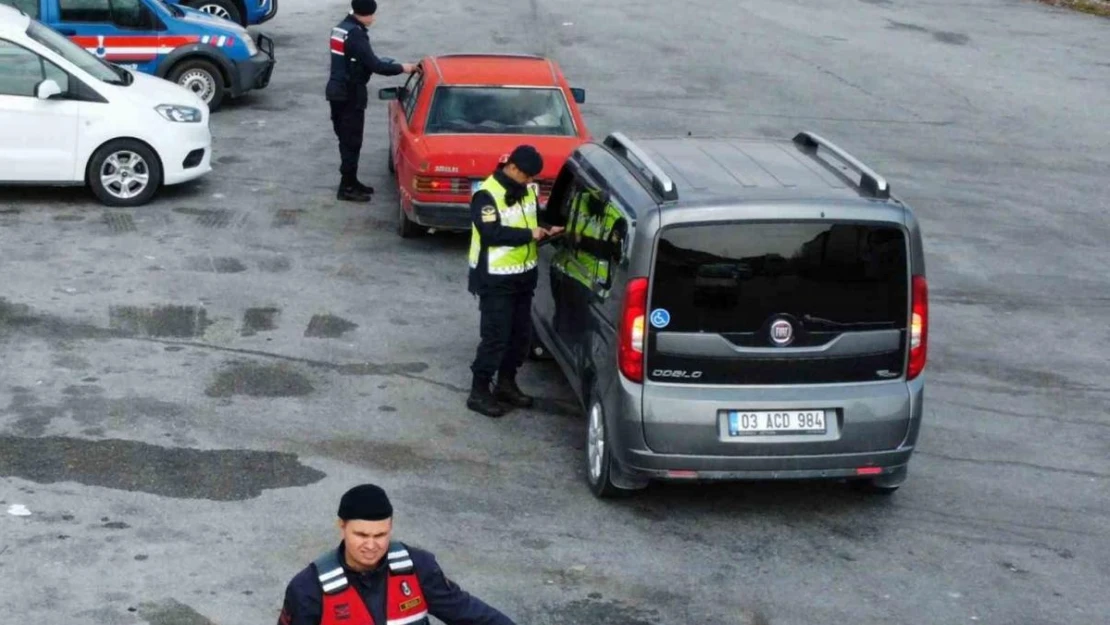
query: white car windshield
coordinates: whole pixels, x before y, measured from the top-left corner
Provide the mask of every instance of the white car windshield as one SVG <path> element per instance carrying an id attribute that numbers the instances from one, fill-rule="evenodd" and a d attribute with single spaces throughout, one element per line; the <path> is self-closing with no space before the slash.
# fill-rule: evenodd
<path id="1" fill-rule="evenodd" d="M 106 83 L 121 85 L 130 85 L 134 78 L 125 70 L 109 64 L 90 53 L 59 33 L 36 21 L 32 21 L 27 31 L 27 36 L 56 53 L 94 77 Z"/>

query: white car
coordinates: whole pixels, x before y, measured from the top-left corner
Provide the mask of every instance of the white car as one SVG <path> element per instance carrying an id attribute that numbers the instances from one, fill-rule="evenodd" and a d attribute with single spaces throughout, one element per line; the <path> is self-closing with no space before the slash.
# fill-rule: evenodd
<path id="1" fill-rule="evenodd" d="M 172 185 L 195 179 L 211 172 L 210 108 L 194 93 L 167 80 L 128 70 L 102 61 L 62 35 L 15 9 L 0 3 L 0 184 L 87 185 L 104 205 L 120 207 L 140 206 L 150 201 L 161 185 Z"/>

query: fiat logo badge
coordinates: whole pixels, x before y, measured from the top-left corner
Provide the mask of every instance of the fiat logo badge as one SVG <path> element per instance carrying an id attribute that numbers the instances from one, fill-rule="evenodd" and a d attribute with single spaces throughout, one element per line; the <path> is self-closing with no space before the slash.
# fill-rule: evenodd
<path id="1" fill-rule="evenodd" d="M 788 345 L 793 340 L 793 328 L 789 321 L 780 318 L 772 323 L 770 329 L 770 338 L 775 345 L 782 346 Z"/>

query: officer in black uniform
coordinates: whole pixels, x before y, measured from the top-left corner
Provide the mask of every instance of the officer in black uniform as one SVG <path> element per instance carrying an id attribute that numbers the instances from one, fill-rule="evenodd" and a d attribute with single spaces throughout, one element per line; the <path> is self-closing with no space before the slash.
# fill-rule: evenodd
<path id="1" fill-rule="evenodd" d="M 373 73 L 389 76 L 415 72 L 418 66 L 408 63 L 399 63 L 375 56 L 368 38 L 367 28 L 375 22 L 376 0 L 351 0 L 351 13 L 332 29 L 330 41 L 331 57 L 330 73 L 325 92 L 330 105 L 333 127 L 339 142 L 341 182 L 337 194 L 337 200 L 368 202 L 374 189 L 358 181 L 357 176 L 359 158 L 363 140 L 365 113 L 368 100 L 367 85 Z"/>
<path id="2" fill-rule="evenodd" d="M 496 211 L 494 199 L 489 192 L 482 190 L 473 195 L 470 206 L 471 221 L 478 232 L 481 245 L 476 267 L 471 267 L 468 276 L 468 291 L 480 298 L 480 341 L 471 369 L 473 375 L 471 391 L 466 402 L 469 409 L 494 418 L 504 416 L 506 409 L 501 402 L 525 409 L 533 404 L 533 399 L 522 392 L 515 381 L 516 372 L 523 363 L 531 341 L 531 303 L 538 280 L 538 270 L 534 267 L 522 273 L 503 275 L 489 274 L 487 249 L 492 246 L 521 247 L 561 232 L 563 227 L 544 228 L 537 225 L 532 228 L 508 227 L 502 224 L 500 217 L 492 218 Z M 505 203 L 511 208 L 526 196 L 528 183 L 543 170 L 543 159 L 532 145 L 520 145 L 510 154 L 506 162 L 498 167 L 491 176 L 505 189 Z M 497 378 L 495 387 L 492 381 L 495 374 Z"/>
<path id="3" fill-rule="evenodd" d="M 444 574 L 434 555 L 427 551 L 395 541 L 392 537 L 392 505 L 384 490 L 374 484 L 363 484 L 350 489 L 341 498 L 338 510 L 339 526 L 343 537 L 334 554 L 327 554 L 331 569 L 319 570 L 316 563 L 310 564 L 295 575 L 286 588 L 283 605 L 277 623 L 281 625 L 368 625 L 387 623 L 387 590 L 390 576 L 398 574 L 392 566 L 402 559 L 416 576 L 422 598 L 421 607 L 431 616 L 449 625 L 516 625 L 510 618 L 464 590 Z M 340 614 L 325 613 L 324 585 L 320 576 L 328 577 L 329 592 L 335 592 L 339 577 L 345 578 L 347 588 L 352 587 L 370 615 L 371 623 L 358 622 L 357 611 L 348 603 Z M 392 549 L 395 545 L 404 550 L 402 558 L 395 558 Z M 418 622 L 427 625 L 426 616 Z M 388 597 L 394 604 L 398 597 Z"/>

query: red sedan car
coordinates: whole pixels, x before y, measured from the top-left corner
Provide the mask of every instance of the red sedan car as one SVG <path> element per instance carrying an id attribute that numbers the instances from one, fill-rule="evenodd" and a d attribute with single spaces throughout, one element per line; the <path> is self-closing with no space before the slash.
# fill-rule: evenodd
<path id="1" fill-rule="evenodd" d="M 412 237 L 431 228 L 447 230 L 470 229 L 469 201 L 474 190 L 516 146 L 525 143 L 534 145 L 544 158 L 544 169 L 537 178 L 541 205 L 545 205 L 554 179 L 571 151 L 591 138 L 577 104 L 584 102 L 584 90 L 570 87 L 556 62 L 539 56 L 494 54 L 455 54 L 425 57 L 403 87 L 380 89 L 379 99 L 388 100 L 390 149 L 388 164 L 398 183 L 397 229 L 401 237 Z"/>

